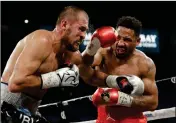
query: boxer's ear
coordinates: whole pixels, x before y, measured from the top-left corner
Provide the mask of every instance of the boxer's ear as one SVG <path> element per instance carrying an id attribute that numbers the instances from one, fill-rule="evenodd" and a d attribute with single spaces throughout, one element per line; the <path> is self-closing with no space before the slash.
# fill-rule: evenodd
<path id="1" fill-rule="evenodd" d="M 140 43 L 141 39 L 140 37 L 137 37 L 136 41 L 137 47 Z"/>
<path id="2" fill-rule="evenodd" d="M 68 21 L 65 19 L 64 18 L 61 22 L 61 24 L 60 24 L 62 29 L 65 30 L 66 30 L 68 25 Z"/>

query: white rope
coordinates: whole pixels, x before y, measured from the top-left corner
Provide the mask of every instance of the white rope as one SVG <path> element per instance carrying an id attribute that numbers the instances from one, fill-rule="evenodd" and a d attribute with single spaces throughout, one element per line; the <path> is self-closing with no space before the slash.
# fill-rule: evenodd
<path id="1" fill-rule="evenodd" d="M 68 105 L 68 103 L 73 101 L 80 100 L 84 98 L 91 98 L 91 95 L 87 96 L 85 96 L 77 98 L 75 98 L 68 100 L 62 102 L 63 105 Z M 57 103 L 53 103 L 42 105 L 40 105 L 39 108 L 44 108 L 45 107 L 57 105 L 59 102 L 55 102 Z"/>
<path id="2" fill-rule="evenodd" d="M 163 82 L 161 81 L 171 80 L 172 83 L 176 83 L 176 76 L 172 77 L 171 77 L 158 80 L 155 82 Z"/>
<path id="3" fill-rule="evenodd" d="M 172 83 L 176 83 L 176 77 L 172 77 L 171 80 Z"/>
<path id="4" fill-rule="evenodd" d="M 87 98 L 91 99 L 91 95 L 87 95 L 89 96 L 85 96 L 81 97 L 68 100 L 62 102 L 63 105 L 68 105 L 69 102 L 80 100 L 86 98 Z"/>
<path id="5" fill-rule="evenodd" d="M 175 114 L 176 108 L 176 107 L 172 107 L 172 108 L 163 109 L 157 110 L 150 112 L 152 111 L 148 111 L 143 113 L 147 118 L 148 121 L 154 120 L 161 119 L 169 118 L 176 117 L 176 112 Z M 88 121 L 76 122 L 70 122 L 73 123 L 96 123 L 96 120 L 92 120 Z"/>
<path id="6" fill-rule="evenodd" d="M 175 110 L 176 112 L 176 107 L 172 107 L 172 108 L 163 109 L 157 110 L 151 112 L 151 111 L 144 112 L 143 114 L 146 116 L 147 116 L 147 120 L 149 121 L 153 120 L 162 119 L 176 117 L 176 113 Z"/>
<path id="7" fill-rule="evenodd" d="M 58 104 L 58 102 L 54 103 L 53 103 L 42 105 L 41 105 L 37 108 L 42 108 L 50 106 L 53 106 Z"/>
<path id="8" fill-rule="evenodd" d="M 87 121 L 77 122 L 69 122 L 72 123 L 96 123 L 96 120 L 89 120 L 91 121 Z"/>

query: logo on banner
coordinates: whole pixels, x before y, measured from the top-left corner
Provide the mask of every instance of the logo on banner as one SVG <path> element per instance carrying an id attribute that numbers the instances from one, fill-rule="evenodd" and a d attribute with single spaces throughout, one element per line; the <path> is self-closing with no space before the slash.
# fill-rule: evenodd
<path id="1" fill-rule="evenodd" d="M 150 34 L 144 35 L 146 34 L 140 34 L 141 41 L 139 45 L 136 47 L 141 47 L 152 48 L 156 48 L 157 46 L 157 42 L 156 41 L 157 35 Z"/>

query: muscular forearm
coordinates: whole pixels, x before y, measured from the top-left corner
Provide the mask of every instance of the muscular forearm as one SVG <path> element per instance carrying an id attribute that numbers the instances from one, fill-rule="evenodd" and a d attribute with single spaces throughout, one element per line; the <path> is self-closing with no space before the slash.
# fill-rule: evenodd
<path id="1" fill-rule="evenodd" d="M 143 95 L 145 96 L 134 96 L 133 99 L 131 107 L 137 109 L 141 111 L 149 111 L 150 110 L 151 111 L 156 109 L 158 104 L 158 102 L 156 98 L 154 96 L 150 95 L 145 95 L 147 96 Z"/>
<path id="2" fill-rule="evenodd" d="M 95 86 L 102 87 L 107 87 L 106 80 L 106 79 L 108 75 L 108 74 L 105 73 L 97 70 L 94 70 L 94 74 L 93 75 L 89 81 L 91 83 Z"/>
<path id="3" fill-rule="evenodd" d="M 84 81 L 85 82 L 88 84 L 93 86 L 106 87 L 106 86 L 105 82 L 108 75 L 104 73 L 94 69 L 91 67 L 84 64 L 80 65 L 79 66 L 80 76 Z"/>
<path id="4" fill-rule="evenodd" d="M 92 65 L 94 60 L 94 56 L 92 56 L 88 54 L 84 51 L 82 54 L 83 65 L 84 64 L 88 66 L 91 66 Z"/>
<path id="5" fill-rule="evenodd" d="M 157 106 L 157 101 L 155 97 L 151 95 L 145 96 L 132 96 L 122 92 L 115 88 L 108 88 L 102 89 L 104 88 L 98 88 L 93 95 L 92 98 L 93 103 L 97 106 L 100 105 L 104 105 L 113 106 L 117 105 L 124 106 L 131 108 L 137 111 L 143 112 L 146 111 L 150 111 L 155 110 L 155 109 Z"/>
<path id="6" fill-rule="evenodd" d="M 9 90 L 12 92 L 22 92 L 26 90 L 27 89 L 33 88 L 38 89 L 46 89 L 54 87 L 66 86 L 70 86 L 74 87 L 78 85 L 79 83 L 79 72 L 78 68 L 74 63 L 72 66 L 68 67 L 61 68 L 56 70 L 57 71 L 53 71 L 46 73 L 44 73 L 40 75 L 30 75 L 26 76 L 22 75 L 23 74 L 16 76 L 18 75 L 13 75 L 10 80 Z"/>
<path id="7" fill-rule="evenodd" d="M 29 75 L 29 76 L 19 78 L 15 78 L 14 80 L 13 76 L 9 81 L 9 85 L 8 86 L 10 91 L 15 93 L 20 92 L 24 92 L 28 89 L 32 88 L 36 88 L 40 89 L 41 87 L 41 80 L 40 76 L 33 75 Z"/>

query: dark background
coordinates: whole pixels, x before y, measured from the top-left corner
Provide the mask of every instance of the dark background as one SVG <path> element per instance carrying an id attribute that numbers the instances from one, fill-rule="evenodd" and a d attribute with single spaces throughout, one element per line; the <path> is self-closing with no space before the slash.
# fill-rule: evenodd
<path id="1" fill-rule="evenodd" d="M 154 29 L 158 31 L 159 37 L 159 43 L 160 53 L 151 53 L 145 52 L 148 56 L 152 58 L 156 65 L 157 71 L 156 76 L 156 80 L 158 80 L 170 77 L 175 76 L 176 60 L 174 59 L 176 55 L 176 23 L 175 8 L 176 2 L 125 2 L 127 1 L 121 2 L 117 1 L 111 2 L 73 2 L 66 1 L 64 2 L 1 2 L 1 72 L 3 72 L 6 63 L 11 53 L 17 42 L 29 33 L 37 29 L 50 27 L 54 28 L 56 21 L 60 11 L 66 6 L 71 5 L 75 5 L 85 9 L 90 17 L 90 23 L 93 27 L 95 29 L 102 26 L 109 25 L 115 27 L 118 18 L 127 15 L 134 16 L 143 22 L 143 28 L 148 29 Z M 75 88 L 56 88 L 50 89 L 44 98 L 42 104 L 61 101 L 73 98 L 92 94 L 96 88 L 85 84 L 82 80 L 79 86 Z M 159 95 L 159 104 L 158 109 L 163 108 L 169 108 L 175 106 L 175 85 L 168 80 L 158 83 Z M 29 20 L 28 24 L 23 23 L 25 19 Z"/>

